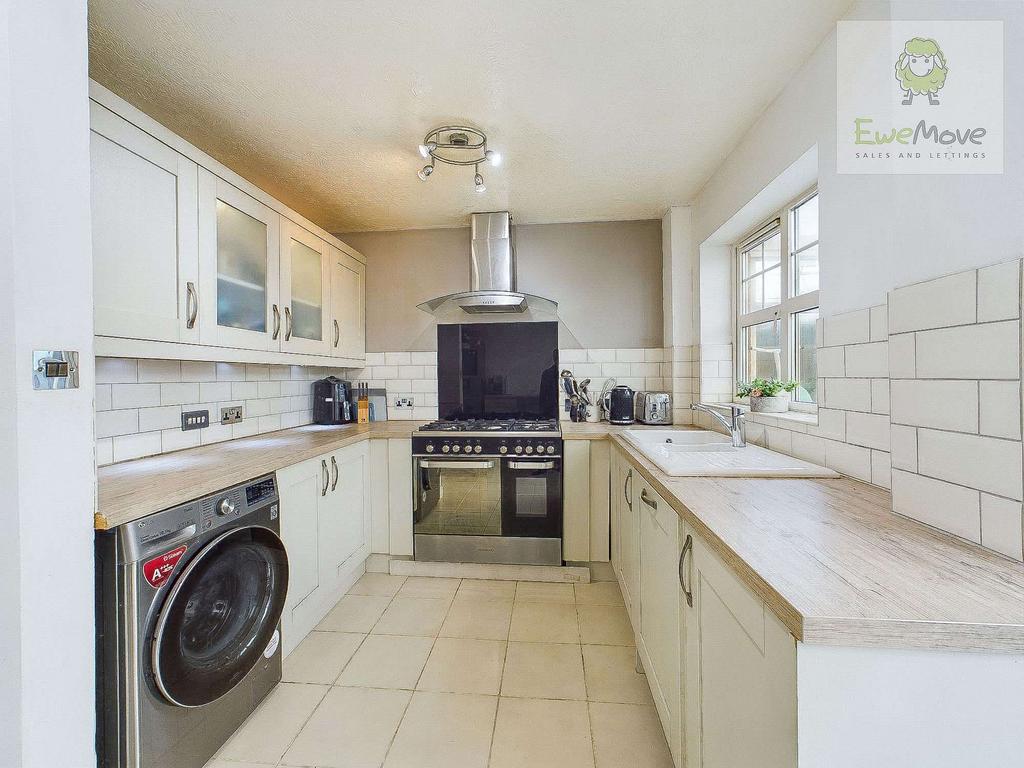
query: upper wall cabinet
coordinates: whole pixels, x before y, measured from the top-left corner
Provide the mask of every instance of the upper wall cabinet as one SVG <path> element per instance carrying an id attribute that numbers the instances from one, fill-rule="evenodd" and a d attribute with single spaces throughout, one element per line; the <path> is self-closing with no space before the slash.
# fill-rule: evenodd
<path id="1" fill-rule="evenodd" d="M 282 310 L 284 315 L 284 330 L 281 342 L 281 350 L 326 355 L 332 353 L 328 330 L 330 323 L 330 290 L 331 270 L 330 259 L 325 243 L 319 238 L 293 222 L 284 219 L 281 228 L 281 270 L 280 277 Z"/>
<path id="2" fill-rule="evenodd" d="M 362 256 L 94 82 L 90 86 L 96 355 L 104 356 L 318 365 L 361 366 L 365 356 L 365 261 Z"/>
<path id="3" fill-rule="evenodd" d="M 281 218 L 277 213 L 203 168 L 200 172 L 199 217 L 201 310 L 200 316 L 201 337 L 204 344 L 247 349 L 276 350 L 281 349 L 282 323 L 279 296 L 279 235 Z"/>
<path id="4" fill-rule="evenodd" d="M 168 342 L 199 342 L 198 314 L 197 165 L 99 104 L 91 103 L 91 190 L 94 270 L 95 333 L 99 335 Z"/>
<path id="5" fill-rule="evenodd" d="M 330 291 L 331 295 L 331 324 L 330 328 L 331 354 L 336 357 L 347 358 L 363 358 L 365 354 L 365 265 L 335 247 L 327 245 L 331 261 Z"/>

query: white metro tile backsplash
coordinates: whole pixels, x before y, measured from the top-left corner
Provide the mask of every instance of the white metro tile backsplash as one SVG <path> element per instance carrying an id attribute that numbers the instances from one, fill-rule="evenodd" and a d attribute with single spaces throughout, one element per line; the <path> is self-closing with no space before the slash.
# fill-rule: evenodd
<path id="1" fill-rule="evenodd" d="M 311 382 L 330 373 L 347 378 L 350 371 L 317 367 L 109 358 L 98 358 L 96 362 L 96 413 L 97 463 L 103 465 L 307 424 L 312 422 Z M 211 427 L 185 432 L 181 431 L 181 413 L 190 410 L 209 410 Z M 243 406 L 243 421 L 232 425 L 219 424 L 220 408 L 233 405 Z"/>
<path id="2" fill-rule="evenodd" d="M 891 391 L 890 408 L 894 510 L 1019 560 L 1024 559 L 1021 502 L 1024 492 L 1024 462 L 1021 439 L 1021 260 L 1013 261 L 934 279 L 892 291 L 888 298 Z"/>

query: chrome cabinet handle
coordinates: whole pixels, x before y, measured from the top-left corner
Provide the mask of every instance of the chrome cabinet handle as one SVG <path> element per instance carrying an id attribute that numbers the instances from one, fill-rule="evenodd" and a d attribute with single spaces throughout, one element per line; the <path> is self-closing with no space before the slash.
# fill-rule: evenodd
<path id="1" fill-rule="evenodd" d="M 289 341 L 292 334 L 292 314 L 289 306 L 284 307 L 285 325 L 286 327 L 284 340 Z"/>
<path id="2" fill-rule="evenodd" d="M 419 459 L 418 464 L 419 468 L 428 469 L 487 470 L 494 468 L 494 461 L 490 460 L 471 461 L 461 460 L 433 460 Z"/>
<path id="3" fill-rule="evenodd" d="M 657 502 L 651 499 L 647 495 L 645 488 L 641 490 L 641 501 L 643 502 L 652 509 L 655 510 L 657 509 Z"/>
<path id="4" fill-rule="evenodd" d="M 687 587 L 687 580 L 686 576 L 689 571 L 685 568 L 688 553 L 692 555 L 693 540 L 692 536 L 688 534 L 681 552 L 678 565 L 678 572 L 679 582 L 686 598 L 688 607 L 693 607 L 693 600 L 692 589 Z"/>
<path id="5" fill-rule="evenodd" d="M 281 315 L 277 304 L 273 304 L 272 309 L 274 320 L 272 339 L 277 340 L 279 336 L 281 328 Z"/>
<path id="6" fill-rule="evenodd" d="M 333 319 L 334 333 L 334 347 L 337 348 L 339 344 L 340 340 L 340 327 L 337 319 Z"/>
<path id="7" fill-rule="evenodd" d="M 509 460 L 508 467 L 513 470 L 548 470 L 555 468 L 555 462 L 552 460 L 536 462 Z"/>
<path id="8" fill-rule="evenodd" d="M 186 303 L 187 323 L 187 329 L 193 329 L 197 320 L 198 310 L 198 298 L 194 283 L 190 281 L 186 283 L 187 297 Z"/>
<path id="9" fill-rule="evenodd" d="M 329 485 L 329 474 L 326 460 L 322 459 L 321 462 L 322 466 L 322 470 L 323 486 L 321 490 L 321 496 L 325 496 Z"/>
<path id="10" fill-rule="evenodd" d="M 624 481 L 623 488 L 623 494 L 628 507 L 631 512 L 633 508 L 631 500 L 633 470 L 630 468 Z M 629 489 L 627 492 L 627 486 Z"/>
<path id="11" fill-rule="evenodd" d="M 331 490 L 332 492 L 336 490 L 337 485 L 339 478 L 339 468 L 335 457 L 331 455 L 331 462 L 333 474 L 333 478 L 331 484 Z"/>

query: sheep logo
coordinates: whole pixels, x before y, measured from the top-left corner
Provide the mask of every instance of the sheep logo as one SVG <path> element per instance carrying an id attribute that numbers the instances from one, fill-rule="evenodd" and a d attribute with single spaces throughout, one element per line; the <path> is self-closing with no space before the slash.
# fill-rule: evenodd
<path id="1" fill-rule="evenodd" d="M 895 76 L 903 93 L 902 105 L 911 105 L 915 96 L 927 95 L 929 105 L 939 105 L 938 92 L 943 88 L 948 72 L 947 61 L 937 42 L 932 39 L 915 37 L 907 41 L 895 65 Z"/>

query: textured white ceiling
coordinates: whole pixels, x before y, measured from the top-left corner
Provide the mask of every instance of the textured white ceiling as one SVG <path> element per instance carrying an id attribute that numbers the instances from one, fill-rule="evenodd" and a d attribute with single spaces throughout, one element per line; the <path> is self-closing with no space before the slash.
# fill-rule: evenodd
<path id="1" fill-rule="evenodd" d="M 447 2 L 312 0 L 90 0 L 90 73 L 95 79 L 326 229 L 333 232 L 463 225 L 469 211 L 510 209 L 520 222 L 634 219 L 660 216 L 669 205 L 688 202 L 849 4 L 849 0 L 673 0 L 627 1 L 451 0 Z M 452 121 L 466 121 L 483 129 L 506 160 L 500 169 L 483 168 L 489 191 L 475 194 L 470 169 L 441 166 L 426 184 L 415 177 L 422 162 L 415 148 L 429 128 Z"/>

